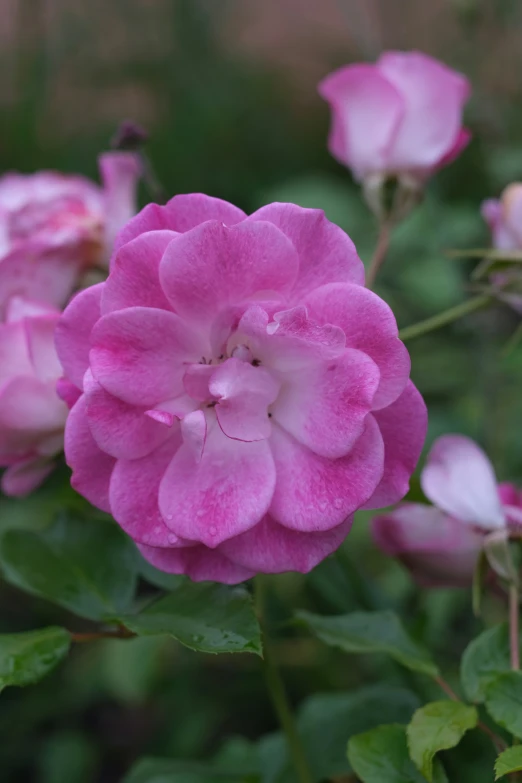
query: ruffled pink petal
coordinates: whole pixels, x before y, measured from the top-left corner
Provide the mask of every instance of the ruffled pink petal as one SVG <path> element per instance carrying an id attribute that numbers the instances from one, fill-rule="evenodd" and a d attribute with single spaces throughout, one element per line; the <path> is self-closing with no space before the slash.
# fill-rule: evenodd
<path id="1" fill-rule="evenodd" d="M 87 417 L 91 434 L 102 451 L 117 459 L 138 459 L 148 454 L 159 446 L 170 437 L 169 427 L 146 415 L 146 410 L 144 406 L 134 406 L 127 403 L 110 394 L 95 381 L 86 392 Z"/>
<path id="2" fill-rule="evenodd" d="M 44 316 L 53 318 L 59 316 L 60 312 L 54 307 L 50 305 L 18 296 L 13 296 L 8 300 L 5 312 L 5 322 L 9 323 L 31 318 Z"/>
<path id="3" fill-rule="evenodd" d="M 360 179 L 367 173 L 385 171 L 390 167 L 389 152 L 405 110 L 404 100 L 399 89 L 385 77 L 377 66 L 366 64 L 357 64 L 344 67 L 327 76 L 319 85 L 319 93 L 329 103 L 335 118 L 329 142 L 330 151 L 340 162 L 353 168 L 356 177 Z"/>
<path id="4" fill-rule="evenodd" d="M 209 388 L 212 395 L 217 399 L 216 414 L 220 426 L 226 436 L 242 441 L 257 441 L 270 437 L 271 427 L 267 408 L 276 399 L 281 384 L 265 369 L 232 357 L 217 368 L 211 378 Z"/>
<path id="5" fill-rule="evenodd" d="M 373 519 L 371 527 L 374 540 L 377 546 L 389 555 L 399 557 L 412 574 L 416 581 L 423 586 L 446 586 L 465 587 L 471 584 L 476 563 L 483 541 L 483 536 L 468 526 L 453 518 L 436 508 L 421 504 L 406 504 L 399 506 L 396 510 Z"/>
<path id="6" fill-rule="evenodd" d="M 450 149 L 437 164 L 437 168 L 441 168 L 450 164 L 456 160 L 464 149 L 467 147 L 472 138 L 472 134 L 470 130 L 466 128 L 460 128 L 451 148 Z"/>
<path id="7" fill-rule="evenodd" d="M 83 378 L 89 366 L 89 351 L 91 346 L 90 339 L 92 329 L 100 316 L 100 304 L 103 288 L 103 283 L 99 283 L 78 293 L 68 305 L 57 324 L 55 334 L 55 343 L 59 359 L 63 367 L 65 376 L 81 390 L 83 387 Z"/>
<path id="8" fill-rule="evenodd" d="M 0 316 L 8 300 L 14 295 L 50 304 L 56 307 L 62 307 L 68 299 L 76 285 L 81 270 L 84 265 L 84 260 L 75 245 L 66 245 L 62 247 L 56 247 L 48 243 L 31 240 L 21 243 L 1 259 L 0 268 Z"/>
<path id="9" fill-rule="evenodd" d="M 227 344 L 227 352 L 232 353 L 237 346 L 248 345 L 253 357 L 272 370 L 289 373 L 316 365 L 322 361 L 335 359 L 344 353 L 346 341 L 344 334 L 339 327 L 328 325 L 322 327 L 308 318 L 305 307 L 299 306 L 290 310 L 275 312 L 273 322 L 263 307 L 255 305 L 246 309 L 237 326 L 236 330 Z"/>
<path id="10" fill-rule="evenodd" d="M 426 465 L 421 475 L 421 482 L 424 493 L 438 507 L 466 523 L 478 526 L 486 530 L 494 530 L 505 526 L 505 517 L 498 494 L 495 475 L 492 465 L 483 450 L 468 437 L 457 435 L 447 435 L 437 439 L 429 452 Z"/>
<path id="11" fill-rule="evenodd" d="M 370 414 L 367 418 L 364 431 L 349 455 L 336 460 L 327 459 L 319 456 L 303 446 L 280 428 L 275 426 L 270 439 L 277 472 L 277 481 L 269 513 L 278 522 L 286 527 L 308 533 L 328 530 L 335 527 L 364 504 L 374 491 L 383 474 L 384 446 L 378 427 Z"/>
<path id="12" fill-rule="evenodd" d="M 289 301 L 293 303 L 300 303 L 304 295 L 324 284 L 334 282 L 350 282 L 364 286 L 364 267 L 357 254 L 354 243 L 341 228 L 327 219 L 322 210 L 304 208 L 288 203 L 275 203 L 263 207 L 251 215 L 247 221 L 267 221 L 278 227 L 292 242 L 299 256 L 299 271 Z"/>
<path id="13" fill-rule="evenodd" d="M 203 455 L 206 442 L 207 432 L 207 424 L 204 412 L 201 410 L 194 410 L 187 414 L 181 421 L 181 433 L 183 442 L 196 462 L 198 464 L 201 460 Z"/>
<path id="14" fill-rule="evenodd" d="M 110 393 L 131 405 L 154 406 L 161 401 L 174 398 L 183 392 L 182 380 L 185 368 L 183 362 L 197 362 L 204 351 L 204 346 L 193 331 L 175 314 L 158 309 L 142 307 L 132 307 L 103 316 L 96 324 L 91 333 L 90 363 L 96 380 Z"/>
<path id="15" fill-rule="evenodd" d="M 51 473 L 55 466 L 55 464 L 47 458 L 36 457 L 32 457 L 28 459 L 20 461 L 12 465 L 3 473 L 1 481 L 1 488 L 3 493 L 8 496 L 17 497 L 23 497 L 28 495 L 40 486 L 47 476 Z"/>
<path id="16" fill-rule="evenodd" d="M 159 283 L 159 265 L 166 248 L 172 239 L 176 236 L 175 232 L 165 230 L 161 231 L 152 231 L 137 237 L 120 248 L 112 258 L 110 274 L 103 288 L 101 303 L 101 311 L 104 315 L 110 312 L 134 306 L 151 307 L 172 310 Z"/>
<path id="17" fill-rule="evenodd" d="M 197 401 L 202 402 L 209 400 L 211 395 L 209 389 L 209 382 L 212 375 L 216 369 L 216 365 L 198 364 L 191 364 L 187 369 L 183 377 L 183 384 L 185 392 L 192 398 Z"/>
<path id="18" fill-rule="evenodd" d="M 350 530 L 353 519 L 349 518 L 334 528 L 323 532 L 299 532 L 280 525 L 267 515 L 262 521 L 250 530 L 223 543 L 219 549 L 233 561 L 254 572 L 269 573 L 279 573 L 289 571 L 307 573 L 326 557 L 336 550 L 341 544 Z"/>
<path id="19" fill-rule="evenodd" d="M 375 363 L 365 353 L 349 348 L 338 358 L 281 376 L 283 380 L 280 394 L 271 408 L 273 419 L 301 443 L 319 455 L 333 459 L 346 455 L 364 430 L 366 417 L 372 408 L 373 398 L 379 382 L 379 372 Z"/>
<path id="20" fill-rule="evenodd" d="M 67 407 L 58 397 L 52 384 L 47 384 L 34 377 L 26 376 L 18 376 L 5 384 L 0 393 L 0 456 L 10 455 L 25 455 L 27 451 L 36 448 L 40 440 L 55 431 L 60 432 L 63 428 L 67 414 Z"/>
<path id="21" fill-rule="evenodd" d="M 396 503 L 405 496 L 409 488 L 409 481 L 420 456 L 427 432 L 427 410 L 423 398 L 410 380 L 404 391 L 398 399 L 388 407 L 377 411 L 373 414 L 379 426 L 384 442 L 385 455 L 383 476 L 373 495 L 363 508 L 369 509 L 382 508 Z"/>
<path id="22" fill-rule="evenodd" d="M 322 287 L 311 293 L 305 301 L 310 318 L 321 324 L 335 324 L 345 332 L 347 346 L 361 351 L 368 355 L 378 366 L 380 374 L 379 385 L 373 400 L 373 409 L 384 408 L 397 399 L 404 389 L 409 377 L 411 363 L 407 349 L 398 337 L 398 331 L 395 318 L 389 306 L 375 294 L 366 288 L 349 284 L 331 284 Z"/>
<path id="23" fill-rule="evenodd" d="M 161 512 L 168 526 L 181 538 L 200 542 L 212 548 L 218 546 L 221 542 L 250 528 L 262 519 L 271 501 L 275 484 L 275 468 L 268 441 L 247 443 L 239 442 L 226 437 L 214 420 L 209 428 L 203 456 L 199 462 L 195 459 L 192 449 L 186 443 L 178 450 L 167 470 L 160 485 L 159 502 Z"/>
<path id="24" fill-rule="evenodd" d="M 242 567 L 232 562 L 218 550 L 208 548 L 202 545 L 181 548 L 161 549 L 141 545 L 137 547 L 143 556 L 155 567 L 164 572 L 188 575 L 194 582 L 205 581 L 214 581 L 226 584 L 236 584 L 246 581 L 254 576 L 255 572 Z"/>
<path id="25" fill-rule="evenodd" d="M 282 232 L 270 223 L 258 221 L 246 221 L 230 228 L 216 221 L 211 221 L 175 238 L 169 245 L 160 264 L 160 280 L 164 291 L 174 310 L 183 318 L 200 326 L 211 323 L 222 309 L 267 292 L 288 292 L 294 283 L 299 266 L 299 261 L 296 251 L 291 242 Z"/>
<path id="26" fill-rule="evenodd" d="M 177 544 L 178 538 L 166 525 L 158 508 L 158 491 L 163 476 L 176 451 L 182 443 L 179 427 L 172 432 L 168 441 L 155 451 L 143 458 L 130 460 L 120 459 L 115 464 L 110 481 L 109 497 L 111 513 L 119 524 L 136 542 L 152 547 L 171 547 Z"/>
<path id="27" fill-rule="evenodd" d="M 56 383 L 56 392 L 59 398 L 64 401 L 69 409 L 71 409 L 80 397 L 82 393 L 80 389 L 65 378 L 59 378 Z"/>
<path id="28" fill-rule="evenodd" d="M 35 374 L 41 380 L 46 381 L 51 380 L 55 381 L 63 372 L 55 347 L 54 337 L 59 314 L 47 315 L 24 319 L 24 325 L 26 332 L 28 348 Z"/>
<path id="29" fill-rule="evenodd" d="M 142 172 L 142 167 L 139 157 L 134 153 L 117 151 L 101 154 L 98 159 L 103 185 L 105 228 L 105 238 L 107 257 L 107 262 L 111 255 L 115 239 L 121 228 L 135 215 L 137 208 L 137 184 Z"/>
<path id="30" fill-rule="evenodd" d="M 515 533 L 519 535 L 522 525 L 522 492 L 515 485 L 505 482 L 498 485 L 497 489 L 503 508 L 504 513 L 509 527 L 514 529 Z"/>
<path id="31" fill-rule="evenodd" d="M 90 431 L 87 418 L 87 406 L 85 395 L 81 396 L 70 412 L 67 420 L 65 432 L 65 454 L 67 463 L 72 470 L 71 485 L 91 503 L 102 510 L 110 513 L 111 509 L 109 501 L 109 487 L 111 476 L 116 460 L 99 449 Z"/>
<path id="32" fill-rule="evenodd" d="M 175 232 L 184 233 L 204 222 L 211 220 L 218 220 L 226 225 L 231 226 L 245 219 L 246 215 L 242 210 L 223 200 L 198 193 L 192 194 L 182 194 L 175 196 L 164 206 L 153 204 L 148 205 L 130 221 L 126 225 L 118 235 L 115 245 L 115 250 L 145 232 L 167 229 Z"/>
<path id="33" fill-rule="evenodd" d="M 503 191 L 502 198 L 502 203 L 503 221 L 507 232 L 515 239 L 517 248 L 522 248 L 522 183 L 512 183 Z"/>
<path id="34" fill-rule="evenodd" d="M 507 482 L 502 482 L 497 487 L 498 493 L 502 504 L 504 505 L 517 506 L 522 508 L 522 491 L 517 488 L 514 484 Z"/>
<path id="35" fill-rule="evenodd" d="M 23 321 L 19 321 L 14 323 L 4 324 L 0 324 L 0 388 L 15 377 L 21 375 L 33 375 L 34 371 L 28 349 L 27 336 Z"/>
<path id="36" fill-rule="evenodd" d="M 494 247 L 503 250 L 515 250 L 519 247 L 517 238 L 508 228 L 504 223 L 503 210 L 501 201 L 496 199 L 489 199 L 482 202 L 481 209 L 481 215 L 486 222 L 492 234 L 492 238 Z"/>
<path id="37" fill-rule="evenodd" d="M 419 52 L 386 52 L 378 60 L 377 67 L 380 72 L 396 89 L 402 96 L 405 106 L 405 112 L 395 136 L 389 159 L 390 165 L 396 170 L 437 165 L 452 149 L 461 127 L 463 106 L 469 96 L 470 86 L 466 78 L 430 57 Z"/>

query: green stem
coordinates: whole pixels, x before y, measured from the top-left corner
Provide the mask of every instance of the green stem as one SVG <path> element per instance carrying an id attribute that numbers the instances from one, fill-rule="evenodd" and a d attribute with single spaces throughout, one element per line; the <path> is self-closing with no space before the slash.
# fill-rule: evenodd
<path id="1" fill-rule="evenodd" d="M 376 246 L 366 277 L 366 287 L 372 288 L 378 273 L 385 260 L 389 247 L 391 235 L 391 223 L 383 219 L 379 226 L 379 232 Z"/>
<path id="2" fill-rule="evenodd" d="M 399 336 L 402 341 L 413 339 L 442 327 L 459 319 L 488 305 L 492 298 L 487 295 L 480 295 L 469 299 L 464 302 L 423 321 L 400 330 Z"/>
<path id="3" fill-rule="evenodd" d="M 517 671 L 520 669 L 519 625 L 519 601 L 518 586 L 512 582 L 509 587 L 509 619 L 510 641 L 510 652 L 511 666 L 512 670 Z"/>
<path id="4" fill-rule="evenodd" d="M 254 580 L 255 598 L 257 612 L 263 635 L 263 661 L 265 678 L 275 712 L 287 740 L 288 748 L 299 783 L 313 783 L 313 779 L 302 743 L 298 733 L 295 721 L 280 672 L 274 661 L 264 621 L 263 602 L 263 589 L 262 576 L 258 575 Z"/>

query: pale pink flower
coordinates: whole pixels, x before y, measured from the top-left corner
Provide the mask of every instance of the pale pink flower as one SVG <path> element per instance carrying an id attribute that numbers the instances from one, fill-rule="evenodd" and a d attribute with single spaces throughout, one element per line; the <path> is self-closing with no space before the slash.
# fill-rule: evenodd
<path id="1" fill-rule="evenodd" d="M 495 199 L 489 199 L 483 202 L 481 209 L 482 215 L 489 227 L 492 234 L 493 247 L 503 250 L 522 250 L 522 183 L 512 183 L 504 189 L 499 200 Z"/>
<path id="2" fill-rule="evenodd" d="M 481 448 L 469 438 L 458 435 L 448 435 L 437 439 L 428 456 L 426 465 L 421 475 L 421 482 L 425 495 L 435 506 L 411 503 L 402 504 L 395 510 L 377 517 L 372 522 L 372 531 L 375 542 L 387 554 L 398 557 L 410 569 L 417 582 L 427 586 L 470 586 L 477 559 L 488 535 L 501 532 L 518 531 L 522 523 L 522 494 L 511 484 L 498 484 L 491 463 Z"/>
<path id="3" fill-rule="evenodd" d="M 389 306 L 364 286 L 364 269 L 348 236 L 320 212 L 288 204 L 271 204 L 249 216 L 225 202 L 199 194 L 175 197 L 165 206 L 149 205 L 121 231 L 108 280 L 77 295 L 65 311 L 57 328 L 57 349 L 67 377 L 84 392 L 69 414 L 64 447 L 74 487 L 96 506 L 109 512 L 137 543 L 144 556 L 161 570 L 229 583 L 241 582 L 257 572 L 308 571 L 342 543 L 357 509 L 381 507 L 404 497 L 425 436 L 427 409 L 409 378 L 410 361 Z"/>
<path id="4" fill-rule="evenodd" d="M 63 372 L 54 347 L 54 332 L 60 313 L 53 308 L 12 296 L 7 306 L 4 324 L 0 324 L 0 466 L 7 467 L 2 477 L 1 488 L 5 494 L 19 496 L 27 494 L 37 487 L 54 467 L 53 458 L 63 450 L 64 427 L 68 411 L 66 404 L 56 394 L 56 384 Z"/>
<path id="5" fill-rule="evenodd" d="M 138 159 L 131 153 L 113 152 L 100 156 L 100 167 L 103 183 L 103 188 L 83 177 L 44 171 L 28 175 L 9 173 L 0 178 L 0 312 L 12 296 L 22 296 L 59 307 L 63 306 L 77 285 L 80 274 L 91 266 L 107 267 L 117 231 L 136 213 L 136 187 L 139 170 Z"/>
<path id="6" fill-rule="evenodd" d="M 319 85 L 319 93 L 330 105 L 333 114 L 328 148 L 333 156 L 351 169 L 358 180 L 365 180 L 371 177 L 405 176 L 420 185 L 436 170 L 454 160 L 470 140 L 470 132 L 462 126 L 463 107 L 470 94 L 470 85 L 465 77 L 425 54 L 414 52 L 385 52 L 375 64 L 354 64 L 343 67 L 326 77 Z"/>

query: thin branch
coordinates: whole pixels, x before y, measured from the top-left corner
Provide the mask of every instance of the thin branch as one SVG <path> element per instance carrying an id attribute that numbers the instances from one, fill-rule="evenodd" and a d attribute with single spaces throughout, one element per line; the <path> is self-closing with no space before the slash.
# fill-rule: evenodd
<path id="1" fill-rule="evenodd" d="M 137 635 L 124 626 L 120 626 L 116 629 L 110 630 L 104 630 L 89 632 L 70 632 L 71 639 L 73 643 L 86 643 L 103 639 L 128 639 L 133 638 Z"/>
<path id="2" fill-rule="evenodd" d="M 469 299 L 464 302 L 427 319 L 400 330 L 399 335 L 400 339 L 404 341 L 418 337 L 440 328 L 478 310 L 483 308 L 491 302 L 491 297 L 487 295 L 481 295 Z"/>
<path id="3" fill-rule="evenodd" d="M 506 749 L 507 745 L 502 738 L 489 728 L 486 724 L 481 721 L 477 722 L 477 728 L 478 728 L 491 739 L 496 749 L 499 753 Z M 459 697 L 447 682 L 440 676 L 434 677 L 435 681 L 449 698 L 454 701 L 461 701 Z"/>
<path id="4" fill-rule="evenodd" d="M 372 288 L 375 282 L 375 280 L 385 260 L 389 247 L 391 235 L 391 225 L 387 220 L 380 223 L 377 243 L 369 268 L 366 278 L 366 284 L 368 288 Z"/>

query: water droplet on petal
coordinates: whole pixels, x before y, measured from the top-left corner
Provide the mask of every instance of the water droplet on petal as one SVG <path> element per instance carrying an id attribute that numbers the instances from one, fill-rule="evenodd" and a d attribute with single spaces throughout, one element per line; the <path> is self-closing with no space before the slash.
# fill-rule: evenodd
<path id="1" fill-rule="evenodd" d="M 167 514 L 166 517 L 167 520 L 170 521 L 173 519 L 173 515 L 171 514 Z"/>
<path id="2" fill-rule="evenodd" d="M 177 541 L 178 540 L 176 535 L 174 534 L 170 534 L 167 539 L 170 544 L 175 544 Z"/>
<path id="3" fill-rule="evenodd" d="M 211 536 L 213 536 L 217 535 L 217 529 L 215 526 L 211 526 L 209 529 L 209 532 Z"/>
<path id="4" fill-rule="evenodd" d="M 334 501 L 334 505 L 336 509 L 341 509 L 343 506 L 343 502 L 342 498 L 336 498 Z"/>

